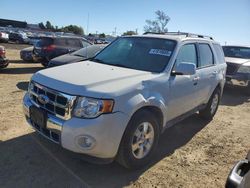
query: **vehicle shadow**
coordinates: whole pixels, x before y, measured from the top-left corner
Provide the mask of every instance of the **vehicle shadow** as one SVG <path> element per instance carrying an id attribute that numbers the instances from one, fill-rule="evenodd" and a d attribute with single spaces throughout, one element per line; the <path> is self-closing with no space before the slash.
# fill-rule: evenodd
<path id="1" fill-rule="evenodd" d="M 152 163 L 143 169 L 134 171 L 125 169 L 115 162 L 104 165 L 91 164 L 83 160 L 83 155 L 77 154 L 66 150 L 34 133 L 29 134 L 0 143 L 0 151 L 2 151 L 0 157 L 0 187 L 12 187 L 16 185 L 25 187 L 29 186 L 34 187 L 43 187 L 48 185 L 51 187 L 65 187 L 66 184 L 69 187 L 83 187 L 83 182 L 92 187 L 123 187 L 129 185 L 138 179 L 142 174 L 164 158 L 169 156 L 177 149 L 185 145 L 200 131 L 208 124 L 208 122 L 200 119 L 197 114 L 171 127 L 165 131 L 160 140 L 158 149 Z"/>
<path id="2" fill-rule="evenodd" d="M 221 102 L 220 101 L 220 105 L 229 106 L 235 106 L 240 105 L 246 102 L 250 102 L 250 95 L 248 95 L 246 94 L 246 90 L 243 88 L 239 88 L 225 87 L 224 90 Z"/>
<path id="3" fill-rule="evenodd" d="M 8 68 L 8 67 L 4 69 L 0 69 L 0 74 L 32 74 L 42 69 L 42 67 L 22 67 Z"/>
<path id="4" fill-rule="evenodd" d="M 10 60 L 10 64 L 40 64 L 37 62 L 30 61 L 18 60 Z"/>
<path id="5" fill-rule="evenodd" d="M 27 81 L 21 81 L 23 82 L 18 82 L 16 85 L 17 88 L 21 90 L 26 91 L 28 90 L 29 82 Z"/>

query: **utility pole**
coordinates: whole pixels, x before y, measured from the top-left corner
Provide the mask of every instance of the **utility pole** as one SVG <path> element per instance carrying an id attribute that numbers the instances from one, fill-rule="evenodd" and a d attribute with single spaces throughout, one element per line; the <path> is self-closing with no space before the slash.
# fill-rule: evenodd
<path id="1" fill-rule="evenodd" d="M 88 36 L 89 32 L 88 34 L 89 30 L 89 14 L 88 12 L 87 23 L 87 33 L 86 33 Z"/>
<path id="2" fill-rule="evenodd" d="M 116 37 L 116 33 L 117 29 L 115 26 L 114 30 L 114 34 Z"/>

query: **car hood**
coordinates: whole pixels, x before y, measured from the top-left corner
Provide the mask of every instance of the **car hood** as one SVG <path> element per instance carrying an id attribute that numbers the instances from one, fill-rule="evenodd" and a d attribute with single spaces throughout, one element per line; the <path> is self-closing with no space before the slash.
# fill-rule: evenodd
<path id="1" fill-rule="evenodd" d="M 86 59 L 86 58 L 78 56 L 77 56 L 70 54 L 66 54 L 52 59 L 49 63 L 55 65 L 53 66 L 57 66 L 70 63 L 78 62 L 83 60 Z"/>
<path id="2" fill-rule="evenodd" d="M 91 97 L 98 98 L 106 98 L 118 96 L 127 93 L 131 90 L 134 90 L 144 81 L 152 79 L 159 75 L 148 72 L 130 69 L 96 63 L 89 61 L 85 61 L 83 62 L 75 63 L 47 69 L 40 71 L 33 75 L 32 80 L 40 84 L 55 90 L 63 92 L 71 95 Z"/>
<path id="3" fill-rule="evenodd" d="M 240 65 L 245 63 L 250 62 L 250 59 L 237 58 L 229 57 L 225 57 L 226 62 L 231 63 L 239 64 Z"/>

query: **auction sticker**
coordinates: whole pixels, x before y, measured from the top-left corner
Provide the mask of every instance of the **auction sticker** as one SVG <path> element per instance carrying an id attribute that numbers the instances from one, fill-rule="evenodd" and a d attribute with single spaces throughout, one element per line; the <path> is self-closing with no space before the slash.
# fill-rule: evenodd
<path id="1" fill-rule="evenodd" d="M 172 52 L 168 50 L 160 49 L 150 49 L 149 54 L 158 55 L 165 56 L 169 57 L 170 56 Z"/>

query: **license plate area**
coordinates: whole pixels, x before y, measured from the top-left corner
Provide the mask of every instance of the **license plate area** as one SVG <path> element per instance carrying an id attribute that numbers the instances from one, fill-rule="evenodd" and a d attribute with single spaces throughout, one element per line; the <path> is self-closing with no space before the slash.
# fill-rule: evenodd
<path id="1" fill-rule="evenodd" d="M 32 122 L 33 123 L 40 127 L 41 128 L 46 128 L 47 124 L 46 126 L 47 122 L 47 113 L 46 111 L 35 106 L 31 106 L 30 109 L 30 118 Z"/>

